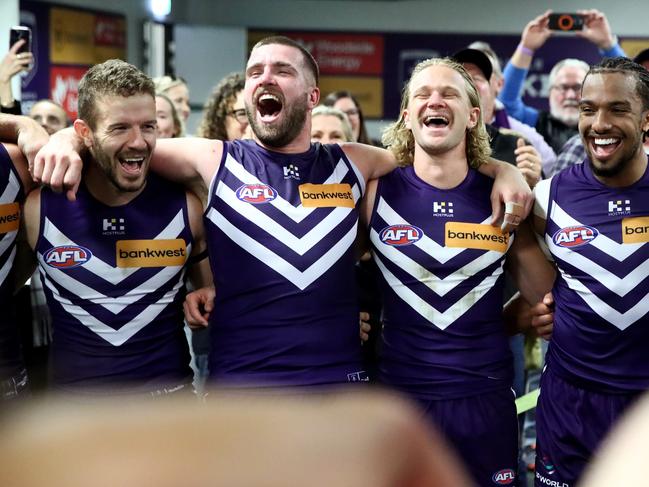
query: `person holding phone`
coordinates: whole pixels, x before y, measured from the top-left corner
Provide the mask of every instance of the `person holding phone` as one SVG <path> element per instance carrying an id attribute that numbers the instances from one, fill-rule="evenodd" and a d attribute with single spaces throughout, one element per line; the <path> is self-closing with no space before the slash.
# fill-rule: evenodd
<path id="1" fill-rule="evenodd" d="M 14 32 L 19 32 L 16 28 L 12 28 L 12 32 L 10 36 L 10 48 L 0 64 L 0 112 L 19 115 L 21 112 L 20 102 L 14 99 L 11 83 L 11 80 L 16 74 L 28 71 L 31 67 L 34 59 L 31 52 L 30 37 L 20 36 Z M 20 32 L 30 32 L 21 28 Z"/>
<path id="2" fill-rule="evenodd" d="M 499 96 L 509 115 L 535 128 L 541 134 L 556 153 L 560 153 L 562 147 L 567 140 L 577 133 L 578 109 L 582 82 L 589 68 L 588 64 L 578 59 L 568 58 L 559 61 L 552 69 L 549 76 L 549 111 L 542 111 L 524 104 L 522 100 L 522 89 L 535 52 L 542 47 L 553 32 L 565 31 L 567 27 L 574 29 L 580 25 L 579 19 L 583 20 L 583 29 L 574 31 L 576 36 L 584 38 L 596 45 L 603 57 L 625 56 L 610 28 L 607 18 L 602 12 L 592 9 L 578 11 L 574 14 L 555 15 L 549 10 L 529 22 L 524 29 L 518 46 L 504 70 L 504 86 Z M 567 21 L 569 16 L 573 22 Z"/>

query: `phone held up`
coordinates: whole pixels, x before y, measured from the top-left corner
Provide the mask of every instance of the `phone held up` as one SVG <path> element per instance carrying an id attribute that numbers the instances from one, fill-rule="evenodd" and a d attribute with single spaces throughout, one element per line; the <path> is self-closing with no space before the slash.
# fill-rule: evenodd
<path id="1" fill-rule="evenodd" d="M 31 52 L 32 47 L 31 42 L 32 37 L 30 28 L 23 26 L 13 26 L 10 30 L 10 38 L 9 47 L 13 46 L 17 42 L 21 39 L 23 39 L 26 41 L 19 49 L 16 53 Z"/>
<path id="2" fill-rule="evenodd" d="M 552 13 L 549 17 L 549 21 L 548 28 L 552 30 L 565 31 L 572 31 L 583 30 L 584 26 L 584 20 L 581 15 L 574 13 Z"/>

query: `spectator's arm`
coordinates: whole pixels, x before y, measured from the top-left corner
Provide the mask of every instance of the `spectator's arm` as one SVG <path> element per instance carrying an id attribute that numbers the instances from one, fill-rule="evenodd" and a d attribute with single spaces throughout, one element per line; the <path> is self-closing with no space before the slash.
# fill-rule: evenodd
<path id="1" fill-rule="evenodd" d="M 504 79 L 504 84 L 501 92 L 499 98 L 504 105 L 509 115 L 518 120 L 530 126 L 535 126 L 538 119 L 538 110 L 532 107 L 525 105 L 522 100 L 522 92 L 524 83 L 528 73 L 528 69 L 516 67 L 510 60 L 506 66 L 503 73 Z"/>

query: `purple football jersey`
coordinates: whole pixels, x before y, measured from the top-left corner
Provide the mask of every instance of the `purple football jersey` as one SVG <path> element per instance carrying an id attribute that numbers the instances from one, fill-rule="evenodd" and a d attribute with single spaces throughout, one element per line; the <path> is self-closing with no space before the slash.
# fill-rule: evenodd
<path id="1" fill-rule="evenodd" d="M 58 388 L 87 390 L 114 384 L 122 385 L 124 389 L 152 390 L 171 387 L 191 381 L 188 347 L 183 328 L 182 303 L 185 295 L 184 280 L 185 264 L 193 243 L 188 217 L 185 190 L 150 173 L 144 190 L 129 203 L 119 206 L 107 206 L 95 199 L 82 183 L 75 202 L 68 201 L 64 195 L 43 188 L 41 196 L 41 227 L 36 247 L 38 261 L 53 325 L 51 368 L 53 382 Z"/>
<path id="2" fill-rule="evenodd" d="M 455 188 L 446 190 L 436 188 L 419 179 L 412 166 L 394 171 L 380 179 L 370 225 L 370 236 L 375 260 L 381 272 L 384 299 L 383 344 L 380 366 L 380 377 L 382 381 L 422 398 L 447 399 L 467 396 L 512 387 L 512 358 L 502 320 L 503 268 L 506 253 L 513 240 L 512 236 L 501 234 L 489 225 L 491 211 L 490 194 L 493 181 L 471 169 L 463 182 Z"/>
<path id="3" fill-rule="evenodd" d="M 360 367 L 360 344 L 358 334 L 358 308 L 355 289 L 353 244 L 357 233 L 358 214 L 357 205 L 364 191 L 364 181 L 354 164 L 348 160 L 339 146 L 312 144 L 307 152 L 299 154 L 283 154 L 269 151 L 249 140 L 226 142 L 220 167 L 212 182 L 206 214 L 206 228 L 212 269 L 217 290 L 214 310 L 210 316 L 211 350 L 209 365 L 211 379 L 237 385 L 317 385 L 364 380 Z"/>
<path id="4" fill-rule="evenodd" d="M 649 364 L 647 357 L 649 338 L 649 190 L 649 176 L 646 172 L 640 180 L 631 186 L 623 188 L 608 187 L 597 181 L 588 162 L 573 166 L 545 181 L 537 189 L 537 213 L 546 218 L 545 241 L 560 271 L 552 292 L 555 300 L 554 330 L 547 357 L 548 366 L 558 375 L 570 383 L 601 392 L 625 392 L 643 390 L 649 388 Z"/>
<path id="5" fill-rule="evenodd" d="M 4 146 L 0 143 L 0 303 L 3 310 L 0 319 L 0 380 L 13 376 L 20 371 L 23 367 L 19 336 L 13 308 L 11 304 L 14 292 L 14 283 L 12 277 L 12 269 L 16 251 L 15 242 L 19 227 L 20 213 L 20 205 L 24 199 L 24 191 L 22 183 Z"/>

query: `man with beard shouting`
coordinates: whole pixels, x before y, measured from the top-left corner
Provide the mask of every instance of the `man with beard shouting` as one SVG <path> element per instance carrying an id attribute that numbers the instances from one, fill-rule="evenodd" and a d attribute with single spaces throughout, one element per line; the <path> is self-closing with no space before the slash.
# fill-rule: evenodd
<path id="1" fill-rule="evenodd" d="M 185 184 L 206 201 L 206 224 L 215 288 L 200 289 L 186 305 L 190 321 L 207 325 L 206 315 L 213 309 L 209 317 L 212 344 L 209 365 L 211 379 L 230 385 L 282 386 L 307 386 L 361 381 L 367 379 L 361 367 L 358 331 L 358 307 L 354 282 L 354 242 L 357 233 L 358 209 L 367 181 L 395 169 L 396 161 L 388 151 L 360 144 L 324 145 L 310 142 L 311 110 L 319 103 L 318 65 L 309 52 L 297 42 L 284 37 L 269 37 L 255 44 L 245 70 L 245 104 L 255 140 L 226 142 L 196 138 L 159 141 L 152 160 L 152 168 L 165 177 Z M 492 176 L 497 176 L 494 205 L 500 215 L 500 201 L 508 202 L 505 225 L 518 224 L 528 202 L 526 184 L 516 169 L 493 160 L 481 170 Z M 63 179 L 58 172 L 80 163 L 77 158 L 65 155 L 80 145 L 66 134 L 56 137 L 57 142 L 36 157 L 35 176 L 74 193 L 76 181 L 70 177 Z M 452 127 L 454 119 L 443 121 Z"/>

